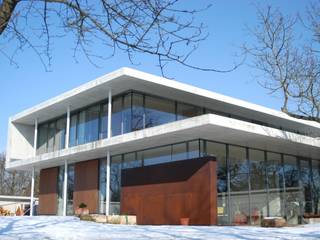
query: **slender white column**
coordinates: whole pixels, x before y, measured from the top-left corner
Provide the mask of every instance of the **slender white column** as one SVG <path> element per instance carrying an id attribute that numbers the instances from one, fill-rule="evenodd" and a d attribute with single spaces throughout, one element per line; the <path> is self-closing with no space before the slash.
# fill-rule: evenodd
<path id="1" fill-rule="evenodd" d="M 36 168 L 32 167 L 32 173 L 31 186 L 30 201 L 30 216 L 33 216 L 33 212 L 34 200 L 34 181 L 35 173 L 35 169 Z"/>
<path id="2" fill-rule="evenodd" d="M 39 120 L 35 119 L 35 123 L 34 134 L 34 156 L 36 156 L 37 146 L 38 129 L 38 121 Z"/>
<path id="3" fill-rule="evenodd" d="M 67 208 L 67 189 L 68 173 L 67 175 L 68 171 L 68 167 L 67 160 L 65 160 L 64 175 L 63 193 L 63 216 L 66 216 Z"/>
<path id="4" fill-rule="evenodd" d="M 66 128 L 65 143 L 65 149 L 68 149 L 69 145 L 69 141 L 70 129 L 70 106 L 68 106 L 67 111 L 67 115 Z"/>
<path id="5" fill-rule="evenodd" d="M 109 215 L 109 211 L 110 207 L 109 208 L 110 202 L 110 152 L 108 149 L 107 153 L 107 157 L 106 170 L 106 215 Z"/>
<path id="6" fill-rule="evenodd" d="M 109 215 L 110 196 L 110 152 L 108 149 L 107 154 L 106 173 L 106 210 L 105 208 L 106 215 Z M 109 90 L 108 99 L 108 123 L 107 127 L 108 129 L 108 133 L 107 138 L 110 139 L 112 135 L 111 134 L 111 129 L 112 111 L 112 94 L 111 90 Z"/>

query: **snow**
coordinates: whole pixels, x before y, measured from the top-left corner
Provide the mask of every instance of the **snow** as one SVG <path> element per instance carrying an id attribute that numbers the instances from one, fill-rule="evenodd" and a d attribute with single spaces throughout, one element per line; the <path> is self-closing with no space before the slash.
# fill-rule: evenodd
<path id="1" fill-rule="evenodd" d="M 66 239 L 74 240 L 87 239 L 158 239 L 186 239 L 190 240 L 207 239 L 276 239 L 302 239 L 306 240 L 315 239 L 320 239 L 320 224 L 301 225 L 296 227 L 276 228 L 265 228 L 249 226 L 157 226 L 140 226 L 101 224 L 90 222 L 81 221 L 75 217 L 39 216 L 35 217 L 0 217 L 0 240 L 33 239 L 31 240 L 45 239 L 52 240 L 57 239 L 61 240 Z"/>

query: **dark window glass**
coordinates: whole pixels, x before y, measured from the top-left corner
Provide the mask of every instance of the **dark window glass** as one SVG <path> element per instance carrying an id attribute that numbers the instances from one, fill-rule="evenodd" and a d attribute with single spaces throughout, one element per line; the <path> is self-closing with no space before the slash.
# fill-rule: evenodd
<path id="1" fill-rule="evenodd" d="M 48 123 L 39 125 L 38 130 L 37 147 L 37 154 L 41 154 L 46 152 L 47 150 L 47 146 L 48 128 Z"/>
<path id="2" fill-rule="evenodd" d="M 186 160 L 188 159 L 187 152 L 187 143 L 178 143 L 180 144 L 176 144 L 172 145 L 172 161 Z"/>
<path id="3" fill-rule="evenodd" d="M 151 127 L 171 122 L 175 121 L 175 105 L 174 101 L 167 100 L 159 98 L 149 96 L 145 96 L 145 118 L 146 120 L 145 127 Z"/>
<path id="4" fill-rule="evenodd" d="M 311 177 L 311 170 L 310 161 L 306 159 L 300 159 L 300 173 L 303 191 L 303 197 L 304 213 L 312 213 L 312 196 Z"/>
<path id="5" fill-rule="evenodd" d="M 70 122 L 69 145 L 71 147 L 77 145 L 77 138 L 76 140 L 77 132 L 77 116 L 79 115 L 75 114 L 71 116 Z"/>
<path id="6" fill-rule="evenodd" d="M 99 136 L 99 122 L 100 106 L 98 105 L 90 107 L 86 110 L 86 114 L 85 133 L 85 141 L 86 143 L 98 140 Z"/>
<path id="7" fill-rule="evenodd" d="M 200 157 L 200 153 L 199 149 L 200 145 L 199 144 L 199 140 L 194 141 L 188 142 L 188 159 L 197 158 L 199 158 Z"/>
<path id="8" fill-rule="evenodd" d="M 318 160 L 312 160 L 312 188 L 313 206 L 313 213 L 315 214 L 319 214 L 320 212 L 320 161 Z"/>
<path id="9" fill-rule="evenodd" d="M 123 133 L 126 133 L 131 132 L 131 99 L 132 93 L 125 95 L 123 101 L 122 119 L 123 123 Z"/>
<path id="10" fill-rule="evenodd" d="M 132 131 L 143 129 L 145 124 L 144 121 L 144 116 L 143 99 L 143 95 L 134 93 L 133 95 L 132 93 Z"/>
<path id="11" fill-rule="evenodd" d="M 120 212 L 120 200 L 121 180 L 121 171 L 122 159 L 122 155 L 119 155 L 111 157 L 110 176 L 110 214 L 119 214 Z"/>
<path id="12" fill-rule="evenodd" d="M 112 125 L 111 123 L 112 131 L 112 136 L 120 135 L 122 132 L 122 97 L 117 97 L 119 98 L 115 98 L 112 103 Z"/>
<path id="13" fill-rule="evenodd" d="M 205 149 L 206 155 L 215 157 L 217 162 L 217 180 L 218 204 L 217 208 L 218 222 L 219 225 L 223 225 L 228 224 L 228 201 L 227 192 L 228 188 L 227 177 L 226 152 L 226 145 L 224 144 L 216 143 L 208 141 L 206 141 L 205 144 Z"/>
<path id="14" fill-rule="evenodd" d="M 81 111 L 79 114 L 78 120 L 77 131 L 77 145 L 84 144 L 85 142 L 85 111 Z"/>
<path id="15" fill-rule="evenodd" d="M 108 132 L 108 104 L 106 103 L 101 106 L 100 123 L 100 139 L 102 139 L 107 138 Z"/>
<path id="16" fill-rule="evenodd" d="M 267 155 L 267 174 L 268 178 L 269 196 L 269 214 L 271 217 L 278 216 L 282 216 L 284 215 L 283 208 L 283 200 L 282 202 L 283 197 L 282 193 L 283 189 L 283 170 L 281 162 L 281 155 L 276 153 L 272 153 L 268 152 Z"/>
<path id="17" fill-rule="evenodd" d="M 62 119 L 57 120 L 56 125 L 56 130 L 54 144 L 54 148 L 55 152 L 57 150 L 64 149 L 65 147 L 65 142 L 66 124 L 66 118 L 62 118 Z"/>
<path id="18" fill-rule="evenodd" d="M 285 199 L 286 206 L 285 213 L 288 223 L 293 224 L 298 224 L 299 222 L 300 210 L 300 198 L 299 175 L 299 171 L 297 163 L 297 158 L 293 156 L 285 155 L 284 156 L 284 163 L 283 165 L 285 181 L 285 186 L 286 190 Z"/>
<path id="19" fill-rule="evenodd" d="M 237 224 L 248 224 L 250 219 L 249 212 L 249 200 L 248 177 L 249 169 L 248 162 L 246 156 L 246 149 L 241 147 L 229 146 L 230 181 L 230 192 L 231 200 L 230 207 L 231 219 L 232 223 Z"/>
<path id="20" fill-rule="evenodd" d="M 187 104 L 182 103 L 178 103 L 177 106 L 177 119 L 179 120 L 191 117 L 198 116 L 202 114 L 203 114 L 203 109 L 199 107 Z"/>
<path id="21" fill-rule="evenodd" d="M 60 166 L 58 171 L 57 186 L 57 215 L 62 216 L 63 214 L 63 203 L 64 205 L 63 196 L 63 192 L 64 174 L 64 166 Z"/>
<path id="22" fill-rule="evenodd" d="M 104 157 L 104 159 L 100 159 L 99 164 L 99 213 L 103 214 L 104 212 L 105 214 L 106 206 L 106 169 L 106 165 L 107 161 Z"/>
<path id="23" fill-rule="evenodd" d="M 67 215 L 73 215 L 74 213 L 73 201 L 74 183 L 74 164 L 69 164 L 67 170 L 68 168 L 67 175 L 68 173 L 67 190 Z"/>
<path id="24" fill-rule="evenodd" d="M 50 124 L 49 122 L 48 129 L 48 137 L 47 152 L 52 152 L 54 149 L 54 141 L 56 129 L 55 128 L 55 122 L 51 122 Z"/>
<path id="25" fill-rule="evenodd" d="M 137 158 L 137 154 L 135 152 L 133 153 L 124 154 L 123 165 L 122 169 L 132 168 L 141 167 L 142 165 L 142 160 L 141 158 Z"/>
<path id="26" fill-rule="evenodd" d="M 160 147 L 143 151 L 144 161 L 144 165 L 151 165 L 163 163 L 172 161 L 171 160 L 171 146 L 163 146 L 165 147 Z"/>
<path id="27" fill-rule="evenodd" d="M 251 223 L 254 225 L 260 225 L 262 218 L 267 216 L 267 197 L 266 180 L 265 157 L 265 152 L 257 150 L 251 149 L 249 151 L 250 173 L 251 195 L 251 200 L 250 198 L 251 206 Z"/>

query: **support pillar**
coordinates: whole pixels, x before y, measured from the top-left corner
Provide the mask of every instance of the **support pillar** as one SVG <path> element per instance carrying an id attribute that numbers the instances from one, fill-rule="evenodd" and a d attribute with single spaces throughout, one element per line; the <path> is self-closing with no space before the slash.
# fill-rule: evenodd
<path id="1" fill-rule="evenodd" d="M 65 160 L 64 175 L 63 193 L 63 216 L 66 216 L 67 214 L 67 190 L 68 174 L 68 167 L 67 160 Z"/>
<path id="2" fill-rule="evenodd" d="M 39 120 L 35 119 L 35 123 L 34 134 L 34 156 L 36 156 L 37 148 L 37 144 L 38 130 L 38 121 Z"/>
<path id="3" fill-rule="evenodd" d="M 35 173 L 35 169 L 36 168 L 32 167 L 32 175 L 31 184 L 30 203 L 30 216 L 33 216 L 34 202 L 34 183 Z"/>
<path id="4" fill-rule="evenodd" d="M 108 148 L 107 154 L 106 173 L 106 207 L 105 211 L 106 215 L 109 215 L 110 209 L 109 204 L 110 206 L 110 157 L 110 151 Z M 112 109 L 112 94 L 111 90 L 109 90 L 108 97 L 108 121 L 107 125 L 108 131 L 107 138 L 110 139 L 112 135 L 111 132 Z"/>

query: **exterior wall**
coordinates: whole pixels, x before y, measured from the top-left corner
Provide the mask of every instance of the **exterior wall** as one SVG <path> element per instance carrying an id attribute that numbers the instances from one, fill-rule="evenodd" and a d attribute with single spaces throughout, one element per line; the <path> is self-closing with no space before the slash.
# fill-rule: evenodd
<path id="1" fill-rule="evenodd" d="M 90 213 L 97 213 L 98 211 L 99 183 L 98 185 L 99 167 L 99 160 L 90 160 L 88 161 L 82 162 L 75 164 L 75 172 L 73 200 L 74 209 L 76 209 L 81 203 L 85 203 L 89 209 Z"/>
<path id="2" fill-rule="evenodd" d="M 217 224 L 217 210 L 216 169 L 216 162 L 214 157 L 207 157 L 168 163 L 160 164 L 149 166 L 123 170 L 121 178 L 122 183 L 121 198 L 121 214 L 130 214 L 137 215 L 137 224 L 180 224 L 180 218 L 190 218 L 190 225 L 212 225 Z"/>
<path id="3" fill-rule="evenodd" d="M 39 204 L 39 214 L 42 215 L 55 215 L 57 212 L 57 185 L 58 171 L 58 167 L 53 167 L 55 168 L 50 168 L 41 170 L 40 175 L 40 183 Z"/>

